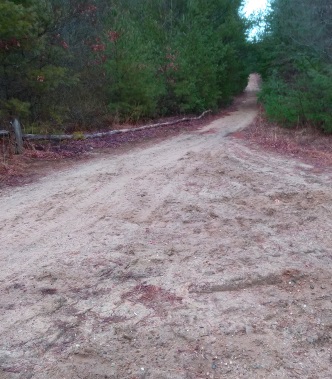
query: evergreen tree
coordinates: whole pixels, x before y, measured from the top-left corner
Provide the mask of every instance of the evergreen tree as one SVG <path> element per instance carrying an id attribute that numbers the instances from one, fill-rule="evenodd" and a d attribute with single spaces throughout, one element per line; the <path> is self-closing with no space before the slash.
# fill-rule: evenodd
<path id="1" fill-rule="evenodd" d="M 261 99 L 265 105 L 267 113 L 271 118 L 290 126 L 299 125 L 310 123 L 328 132 L 332 132 L 332 41 L 331 37 L 332 27 L 331 19 L 332 13 L 332 8 L 327 0 L 295 0 L 291 2 L 284 0 L 274 0 L 271 5 L 272 9 L 268 19 L 269 28 L 264 38 L 260 43 L 260 50 L 261 54 L 260 67 L 265 82 L 261 96 Z"/>
<path id="2" fill-rule="evenodd" d="M 73 0 L 69 2 L 64 0 L 27 0 L 23 1 L 3 0 L 0 5 L 0 104 L 2 116 L 15 113 L 32 125 L 40 124 L 46 132 L 66 127 L 71 131 L 88 127 L 97 122 L 102 123 L 105 118 L 128 120 L 189 112 L 200 112 L 208 108 L 215 109 L 230 102 L 233 96 L 242 91 L 245 86 L 249 72 L 245 63 L 246 45 L 246 24 L 239 14 L 241 0 L 139 0 Z"/>

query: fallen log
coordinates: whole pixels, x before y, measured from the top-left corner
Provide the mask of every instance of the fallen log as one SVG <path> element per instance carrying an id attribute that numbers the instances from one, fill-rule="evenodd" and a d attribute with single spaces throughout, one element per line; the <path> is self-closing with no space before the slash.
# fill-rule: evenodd
<path id="1" fill-rule="evenodd" d="M 197 117 L 187 117 L 180 119 L 172 121 L 141 126 L 136 128 L 115 130 L 103 132 L 90 133 L 74 134 L 51 135 L 31 134 L 24 134 L 23 137 L 26 140 L 49 140 L 56 141 L 78 139 L 92 139 L 105 137 L 117 134 L 138 131 L 152 128 L 168 126 L 175 125 L 179 123 L 199 120 L 203 118 L 207 114 L 211 112 L 211 110 L 207 110 Z"/>

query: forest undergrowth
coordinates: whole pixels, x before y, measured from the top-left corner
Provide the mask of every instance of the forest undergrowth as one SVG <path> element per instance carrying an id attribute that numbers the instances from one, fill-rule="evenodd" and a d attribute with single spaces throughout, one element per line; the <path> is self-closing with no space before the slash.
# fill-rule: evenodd
<path id="1" fill-rule="evenodd" d="M 207 115 L 203 119 L 190 121 L 167 126 L 118 134 L 100 138 L 87 140 L 74 140 L 58 142 L 43 141 L 33 142 L 26 142 L 24 154 L 20 156 L 12 154 L 10 147 L 3 140 L 0 146 L 1 153 L 0 172 L 0 186 L 7 185 L 17 185 L 24 184 L 34 179 L 39 172 L 51 167 L 55 169 L 67 163 L 90 158 L 92 153 L 97 153 L 101 151 L 115 151 L 133 147 L 143 143 L 159 141 L 183 133 L 188 133 L 201 128 L 216 119 L 224 117 L 237 109 L 237 105 L 241 102 L 243 97 L 239 96 L 231 106 L 216 113 Z M 268 150 L 280 154 L 296 158 L 305 163 L 314 166 L 314 170 L 325 170 L 332 166 L 332 135 L 325 134 L 316 128 L 309 125 L 295 128 L 286 128 L 277 123 L 268 121 L 263 107 L 260 105 L 258 114 L 253 123 L 243 130 L 232 134 L 231 137 L 248 143 L 254 148 Z M 133 129 L 137 127 L 137 123 L 124 125 L 127 129 Z M 154 121 L 161 122 L 175 120 L 176 118 L 170 117 Z M 123 125 L 118 125 L 115 129 L 122 129 Z"/>
<path id="2" fill-rule="evenodd" d="M 313 166 L 318 170 L 323 170 L 332 166 L 332 136 L 325 133 L 310 124 L 306 125 L 301 125 L 294 128 L 286 128 L 279 124 L 268 121 L 263 107 L 260 107 L 259 113 L 254 122 L 247 128 L 240 132 L 235 133 L 233 136 L 236 138 L 245 140 L 262 148 L 275 152 L 279 154 L 291 156 L 299 159 Z"/>

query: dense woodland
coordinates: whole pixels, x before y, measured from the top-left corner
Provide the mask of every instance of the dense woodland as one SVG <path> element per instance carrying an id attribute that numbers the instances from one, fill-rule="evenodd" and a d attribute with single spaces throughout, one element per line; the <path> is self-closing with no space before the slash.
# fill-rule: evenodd
<path id="1" fill-rule="evenodd" d="M 332 5 L 330 0 L 272 0 L 271 5 L 271 11 L 267 16 L 266 29 L 261 38 L 254 46 L 257 69 L 263 76 L 263 87 L 260 97 L 270 118 L 285 126 L 292 127 L 306 125 L 313 125 L 327 132 L 332 133 Z"/>
<path id="2" fill-rule="evenodd" d="M 272 0 L 270 10 L 265 19 L 265 30 L 254 42 L 247 39 L 251 23 L 241 15 L 242 0 L 46 0 L 0 0 L 0 116 L 2 120 L 17 114 L 28 132 L 71 132 L 108 126 L 115 122 L 127 121 L 190 113 L 198 113 L 208 109 L 215 110 L 230 103 L 233 97 L 244 90 L 249 72 L 256 71 L 262 75 L 264 82 L 260 98 L 270 118 L 288 126 L 310 123 L 328 132 L 332 132 L 332 7 L 329 0 Z"/>
<path id="3" fill-rule="evenodd" d="M 2 114 L 17 114 L 33 129 L 61 130 L 64 125 L 76 130 L 108 124 L 114 121 L 134 121 L 140 119 L 187 113 L 196 113 L 209 109 L 216 109 L 230 102 L 233 96 L 244 89 L 249 71 L 245 63 L 246 41 L 245 37 L 246 23 L 239 15 L 240 0 L 76 0 L 51 0 L 46 2 L 41 0 L 11 1 L 3 0 L 0 4 L 0 66 L 1 88 L 0 97 Z"/>

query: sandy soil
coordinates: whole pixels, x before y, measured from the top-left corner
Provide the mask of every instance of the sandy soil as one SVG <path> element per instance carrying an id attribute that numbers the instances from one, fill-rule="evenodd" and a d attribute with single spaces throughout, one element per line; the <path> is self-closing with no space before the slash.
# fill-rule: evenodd
<path id="1" fill-rule="evenodd" d="M 258 84 L 252 81 L 238 110 L 198 130 L 118 154 L 97 154 L 94 159 L 49 175 L 23 187 L 3 189 L 0 195 L 1 264 L 0 281 L 0 379 L 118 379 L 299 378 L 332 378 L 331 338 L 332 334 L 332 219 L 331 174 L 313 172 L 310 165 L 269 152 L 252 149 L 247 144 L 228 135 L 245 127 L 253 120 L 257 112 L 255 93 Z"/>

